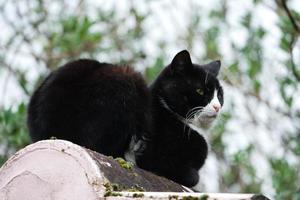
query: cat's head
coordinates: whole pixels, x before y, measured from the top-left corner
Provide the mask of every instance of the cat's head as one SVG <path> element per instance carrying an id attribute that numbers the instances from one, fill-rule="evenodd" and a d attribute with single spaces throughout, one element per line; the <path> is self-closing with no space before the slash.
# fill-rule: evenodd
<path id="1" fill-rule="evenodd" d="M 214 61 L 204 65 L 193 64 L 188 51 L 185 50 L 178 53 L 173 59 L 170 65 L 166 67 L 157 80 L 159 86 L 158 87 L 157 94 L 165 107 L 173 112 L 186 119 L 191 124 L 199 128 L 205 129 L 209 128 L 211 124 L 217 117 L 223 105 L 223 90 L 217 78 L 221 65 L 220 61 Z"/>

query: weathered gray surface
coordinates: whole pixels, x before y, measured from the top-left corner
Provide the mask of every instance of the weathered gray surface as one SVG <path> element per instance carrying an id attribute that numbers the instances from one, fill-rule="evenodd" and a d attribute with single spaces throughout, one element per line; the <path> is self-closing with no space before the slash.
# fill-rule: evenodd
<path id="1" fill-rule="evenodd" d="M 266 200 L 265 196 L 249 194 L 191 193 L 190 190 L 165 178 L 160 177 L 136 167 L 124 167 L 121 162 L 92 151 L 91 151 L 67 141 L 59 140 L 45 140 L 28 146 L 18 152 L 7 161 L 0 169 L 0 199 L 11 200 L 67 200 L 97 200 L 102 199 L 113 200 L 142 199 L 181 200 Z"/>
<path id="2" fill-rule="evenodd" d="M 134 166 L 130 169 L 125 169 L 121 167 L 119 163 L 115 160 L 93 151 L 87 150 L 91 156 L 96 162 L 99 168 L 104 175 L 107 180 L 111 183 L 117 184 L 126 189 L 134 188 L 138 186 L 142 187 L 145 191 L 160 192 L 181 192 L 188 191 L 187 189 L 180 185 L 163 177 L 158 176 L 141 169 Z M 110 165 L 102 164 L 104 163 L 110 163 Z"/>
<path id="3" fill-rule="evenodd" d="M 42 199 L 51 200 L 60 200 L 67 199 L 80 200 L 82 199 L 97 200 L 99 196 L 105 192 L 105 187 L 101 184 L 105 179 L 87 152 L 81 147 L 66 141 L 58 140 L 50 140 L 48 141 L 42 141 L 28 146 L 18 152 L 7 161 L 0 169 L 0 199 L 11 200 L 38 200 Z"/>

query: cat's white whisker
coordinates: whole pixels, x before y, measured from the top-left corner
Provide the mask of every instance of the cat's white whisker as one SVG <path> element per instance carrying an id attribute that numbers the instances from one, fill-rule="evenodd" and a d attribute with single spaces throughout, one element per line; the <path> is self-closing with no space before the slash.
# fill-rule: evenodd
<path id="1" fill-rule="evenodd" d="M 186 115 L 187 116 L 191 113 L 195 111 L 196 110 L 204 108 L 203 106 L 197 106 L 199 107 L 195 107 L 191 109 L 190 109 Z"/>
<path id="2" fill-rule="evenodd" d="M 191 111 L 199 108 L 203 108 L 205 106 L 199 106 L 195 107 L 189 110 Z"/>
<path id="3" fill-rule="evenodd" d="M 186 114 L 186 118 L 188 118 L 196 113 L 200 111 L 204 108 L 203 106 L 200 106 L 196 107 L 192 109 Z"/>
<path id="4" fill-rule="evenodd" d="M 191 119 L 194 115 L 194 113 L 191 113 L 190 115 L 185 118 L 187 119 Z"/>
<path id="5" fill-rule="evenodd" d="M 204 108 L 204 106 L 199 106 L 195 107 L 189 110 L 192 111 L 196 109 L 203 108 Z"/>
<path id="6" fill-rule="evenodd" d="M 186 118 L 190 118 L 194 116 L 194 115 L 200 111 L 197 110 L 189 114 Z"/>

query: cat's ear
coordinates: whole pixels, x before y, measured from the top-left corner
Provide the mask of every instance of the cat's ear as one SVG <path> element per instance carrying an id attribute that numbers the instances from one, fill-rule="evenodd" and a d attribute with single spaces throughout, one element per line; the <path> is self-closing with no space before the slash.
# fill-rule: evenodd
<path id="1" fill-rule="evenodd" d="M 211 74 L 216 77 L 218 74 L 220 70 L 221 65 L 221 61 L 219 60 L 215 60 L 217 61 L 213 61 L 209 63 L 204 66 L 205 70 L 206 70 Z"/>
<path id="2" fill-rule="evenodd" d="M 171 63 L 171 68 L 176 71 L 184 71 L 184 70 L 189 68 L 192 67 L 192 63 L 189 52 L 186 50 L 184 50 L 176 54 Z"/>

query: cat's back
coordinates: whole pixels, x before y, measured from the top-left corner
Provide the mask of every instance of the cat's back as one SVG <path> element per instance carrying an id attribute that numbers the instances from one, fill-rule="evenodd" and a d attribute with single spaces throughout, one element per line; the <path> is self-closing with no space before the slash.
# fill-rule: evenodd
<path id="1" fill-rule="evenodd" d="M 32 96 L 29 106 L 29 112 L 34 106 L 49 107 L 55 104 L 55 106 L 62 107 L 64 103 L 70 105 L 77 103 L 78 106 L 84 104 L 88 105 L 95 101 L 108 99 L 121 97 L 126 99 L 131 97 L 130 94 L 135 95 L 147 95 L 147 86 L 141 74 L 135 71 L 131 67 L 125 66 L 119 66 L 107 63 L 101 63 L 95 60 L 87 59 L 79 59 L 81 60 L 72 61 L 54 71 L 45 79 Z M 49 103 L 46 105 L 42 103 Z"/>
<path id="2" fill-rule="evenodd" d="M 142 78 L 141 74 L 137 72 L 132 68 L 128 66 L 121 66 L 115 65 L 108 63 L 101 63 L 95 60 L 89 59 L 81 59 L 72 61 L 59 68 L 51 73 L 45 80 L 41 87 L 42 88 L 52 84 L 55 85 L 60 85 L 61 87 L 70 86 L 75 86 L 79 85 L 83 86 L 89 84 L 95 84 L 100 82 L 98 81 L 106 81 L 113 80 L 118 82 L 127 81 L 140 82 L 138 83 L 144 84 L 143 78 Z"/>
<path id="3" fill-rule="evenodd" d="M 135 111 L 143 111 L 143 106 L 147 100 L 148 96 L 148 90 L 145 82 L 141 74 L 135 71 L 131 67 L 125 66 L 118 66 L 107 63 L 101 63 L 95 60 L 81 59 L 80 60 L 72 61 L 52 72 L 37 89 L 34 93 L 30 101 L 28 109 L 28 125 L 30 134 L 33 141 L 47 139 L 53 136 L 63 139 L 66 139 L 98 151 L 97 146 L 99 146 L 97 140 L 105 134 L 112 134 L 121 130 L 135 132 L 135 125 L 131 123 L 140 114 Z"/>

